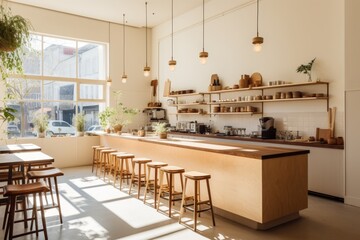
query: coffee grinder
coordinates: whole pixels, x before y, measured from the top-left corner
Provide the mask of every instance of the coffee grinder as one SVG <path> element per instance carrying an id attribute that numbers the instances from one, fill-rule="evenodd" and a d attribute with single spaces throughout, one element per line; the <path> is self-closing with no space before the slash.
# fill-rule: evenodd
<path id="1" fill-rule="evenodd" d="M 275 139 L 276 137 L 276 128 L 274 128 L 274 118 L 270 117 L 263 117 L 259 119 L 261 128 L 261 138 L 264 139 Z"/>

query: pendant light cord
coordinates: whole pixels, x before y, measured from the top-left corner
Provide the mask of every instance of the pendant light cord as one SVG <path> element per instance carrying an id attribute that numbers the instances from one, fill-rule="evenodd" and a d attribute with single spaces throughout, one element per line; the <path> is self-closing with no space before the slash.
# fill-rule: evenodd
<path id="1" fill-rule="evenodd" d="M 173 60 L 173 19 L 174 21 L 173 16 L 173 0 L 172 1 L 172 32 L 171 36 L 172 40 L 171 47 L 171 51 L 172 57 L 171 55 L 171 60 Z"/>
<path id="2" fill-rule="evenodd" d="M 147 39 L 148 35 L 147 30 L 147 6 L 148 2 L 145 2 L 145 9 L 146 15 L 145 13 L 146 19 L 146 24 L 145 28 L 146 34 L 146 45 L 145 43 L 146 47 L 146 68 L 148 65 L 148 52 Z"/>
<path id="3" fill-rule="evenodd" d="M 111 29 L 111 24 L 109 20 L 109 27 L 108 31 L 109 29 L 108 38 L 108 44 L 109 42 L 108 52 L 109 56 L 108 57 L 108 81 L 110 78 L 110 48 L 111 36 L 111 32 L 110 27 Z"/>
<path id="4" fill-rule="evenodd" d="M 259 0 L 257 0 L 257 38 L 259 35 L 259 29 L 258 31 L 259 25 Z"/>
<path id="5" fill-rule="evenodd" d="M 205 5 L 204 1 L 206 0 L 203 0 L 203 53 L 205 51 L 204 48 L 205 40 L 205 36 L 204 38 L 205 34 L 205 16 L 204 18 L 205 12 L 205 8 L 204 10 L 205 6 Z"/>
<path id="6" fill-rule="evenodd" d="M 125 75 L 125 14 L 123 14 L 123 75 Z"/>

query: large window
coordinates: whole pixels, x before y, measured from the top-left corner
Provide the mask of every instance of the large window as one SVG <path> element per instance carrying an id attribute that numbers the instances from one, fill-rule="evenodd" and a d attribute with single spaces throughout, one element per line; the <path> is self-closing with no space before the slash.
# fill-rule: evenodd
<path id="1" fill-rule="evenodd" d="M 98 114 L 105 108 L 106 72 L 107 67 L 106 45 L 97 43 L 33 34 L 30 49 L 26 49 L 27 53 L 23 60 L 24 76 L 13 76 L 7 79 L 9 97 L 8 106 L 12 107 L 15 111 L 16 120 L 8 124 L 8 137 L 25 137 L 37 135 L 33 123 L 33 117 L 37 114 L 47 114 L 49 118 L 49 134 L 54 135 L 75 134 L 72 121 L 73 117 L 76 113 L 81 113 L 85 115 L 86 123 L 85 129 L 89 129 L 95 125 L 99 125 Z"/>

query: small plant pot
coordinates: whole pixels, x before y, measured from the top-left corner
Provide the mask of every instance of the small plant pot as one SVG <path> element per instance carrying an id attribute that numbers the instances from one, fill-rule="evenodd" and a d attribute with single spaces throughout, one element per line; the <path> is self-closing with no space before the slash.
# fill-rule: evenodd
<path id="1" fill-rule="evenodd" d="M 45 138 L 46 134 L 45 132 L 39 132 L 38 134 L 38 138 Z"/>
<path id="2" fill-rule="evenodd" d="M 165 132 L 161 132 L 163 133 L 159 133 L 159 138 L 162 139 L 167 139 L 167 133 Z"/>
<path id="3" fill-rule="evenodd" d="M 77 136 L 79 137 L 83 137 L 84 136 L 84 132 L 77 132 Z"/>
<path id="4" fill-rule="evenodd" d="M 114 132 L 120 135 L 121 133 L 122 128 L 123 126 L 119 124 L 117 125 L 116 125 L 112 128 L 114 128 Z"/>

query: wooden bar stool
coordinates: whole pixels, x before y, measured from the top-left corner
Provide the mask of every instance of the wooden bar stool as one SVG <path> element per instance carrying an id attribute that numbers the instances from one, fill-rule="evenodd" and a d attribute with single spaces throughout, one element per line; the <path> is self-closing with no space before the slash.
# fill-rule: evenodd
<path id="1" fill-rule="evenodd" d="M 185 180 L 180 211 L 179 223 L 181 223 L 181 219 L 185 208 L 186 209 L 194 212 L 193 215 L 194 219 L 193 230 L 196 231 L 197 220 L 197 216 L 200 212 L 209 211 L 210 209 L 212 216 L 213 226 L 215 226 L 215 221 L 212 202 L 209 181 L 212 175 L 208 174 L 194 171 L 184 173 Z M 206 180 L 207 191 L 208 193 L 208 200 L 201 201 L 200 196 L 200 181 Z M 187 181 L 189 179 L 194 181 L 194 195 L 190 197 L 186 197 Z M 186 201 L 192 201 L 192 203 L 186 203 Z M 208 206 L 204 208 L 203 206 Z"/>
<path id="2" fill-rule="evenodd" d="M 60 197 L 58 187 L 57 177 L 61 176 L 65 175 L 64 174 L 60 169 L 52 167 L 48 167 L 50 168 L 44 168 L 40 169 L 32 170 L 27 173 L 27 176 L 29 180 L 34 180 L 38 182 L 42 179 L 47 179 L 48 181 L 50 192 L 52 199 L 52 206 L 48 206 L 44 209 L 57 208 L 58 208 L 59 214 L 60 222 L 63 223 L 62 216 L 60 201 Z M 56 199 L 57 197 L 57 203 L 55 204 L 53 197 L 51 178 L 55 179 L 54 180 Z"/>
<path id="3" fill-rule="evenodd" d="M 121 191 L 122 187 L 122 183 L 124 179 L 128 180 L 131 179 L 132 174 L 130 170 L 130 166 L 129 161 L 132 161 L 133 158 L 135 158 L 135 155 L 130 153 L 126 153 L 122 154 L 118 154 L 117 157 L 117 166 L 116 168 L 119 173 L 120 189 Z"/>
<path id="4" fill-rule="evenodd" d="M 185 171 L 185 169 L 180 167 L 174 166 L 166 166 L 160 168 L 160 186 L 159 190 L 157 206 L 157 210 L 159 210 L 161 193 L 162 194 L 168 193 L 168 197 L 163 196 L 163 198 L 168 199 L 169 205 L 168 203 L 169 211 L 169 217 L 171 217 L 171 205 L 176 201 L 180 201 L 181 199 L 181 195 L 183 190 L 183 174 Z M 175 191 L 174 182 L 174 175 L 178 173 L 180 180 L 181 188 L 181 192 Z M 165 185 L 163 183 L 164 175 L 165 173 L 168 181 L 168 185 L 167 189 L 165 189 Z"/>
<path id="5" fill-rule="evenodd" d="M 106 173 L 109 171 L 110 167 L 109 165 L 110 153 L 117 152 L 117 150 L 115 149 L 109 148 L 111 149 L 105 149 L 100 151 L 100 174 L 102 170 L 103 172 L 103 179 L 105 180 Z"/>
<path id="6" fill-rule="evenodd" d="M 167 163 L 159 162 L 150 162 L 146 164 L 147 168 L 147 178 L 144 196 L 144 204 L 146 201 L 146 195 L 148 190 L 150 190 L 150 186 L 151 184 L 153 185 L 154 193 L 154 208 L 156 208 L 157 199 L 158 189 L 159 191 L 158 177 L 158 173 L 160 168 L 168 165 Z M 154 180 L 150 180 L 151 169 L 154 169 Z M 150 182 L 152 181 L 152 183 Z"/>
<path id="7" fill-rule="evenodd" d="M 100 147 L 95 149 L 96 159 L 96 166 L 95 164 L 96 169 L 95 174 L 98 175 L 98 170 L 101 166 L 102 162 L 100 161 L 102 160 L 101 157 L 101 152 L 102 150 L 111 149 L 110 147 Z"/>
<path id="8" fill-rule="evenodd" d="M 9 233 L 9 239 L 11 239 L 29 234 L 36 233 L 36 237 L 40 231 L 43 231 L 45 239 L 48 239 L 47 232 L 46 223 L 42 198 L 42 193 L 48 192 L 49 189 L 44 182 L 37 182 L 33 183 L 18 185 L 8 185 L 4 186 L 4 196 L 9 197 L 10 210 L 8 223 L 7 223 L 5 235 L 4 239 L 6 239 Z M 17 196 L 18 197 L 30 194 L 33 194 L 33 218 L 29 219 L 25 217 L 24 221 L 35 220 L 35 231 L 32 231 L 32 227 L 29 232 L 21 233 L 23 234 L 13 235 L 14 223 L 19 222 L 15 220 L 15 208 Z M 36 203 L 36 195 L 39 194 L 41 215 L 43 228 L 38 230 L 37 208 Z"/>
<path id="9" fill-rule="evenodd" d="M 92 146 L 93 154 L 92 170 L 93 173 L 94 169 L 94 166 L 97 166 L 99 160 L 99 156 L 98 151 L 95 150 L 98 148 L 104 147 L 100 145 L 97 146 Z"/>
<path id="10" fill-rule="evenodd" d="M 137 183 L 138 187 L 138 189 L 137 198 L 139 199 L 141 187 L 142 185 L 142 179 L 144 179 L 144 184 L 146 181 L 146 164 L 152 161 L 151 159 L 147 158 L 135 158 L 133 159 L 132 160 L 132 168 L 133 170 L 130 183 L 129 192 L 129 196 L 131 193 L 131 191 L 133 183 Z M 144 173 L 142 173 L 142 166 L 144 171 Z M 137 167 L 137 175 L 136 172 L 136 165 Z"/>
<path id="11" fill-rule="evenodd" d="M 109 174 L 113 176 L 113 184 L 115 188 L 116 177 L 118 176 L 119 172 L 118 170 L 117 172 L 118 167 L 117 166 L 117 155 L 122 154 L 126 154 L 126 152 L 112 152 L 114 153 L 110 153 L 109 159 L 110 165 Z M 110 179 L 109 180 L 110 182 Z"/>

